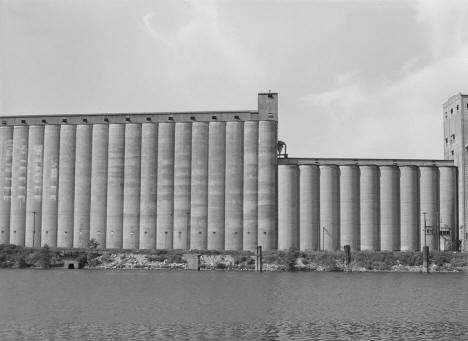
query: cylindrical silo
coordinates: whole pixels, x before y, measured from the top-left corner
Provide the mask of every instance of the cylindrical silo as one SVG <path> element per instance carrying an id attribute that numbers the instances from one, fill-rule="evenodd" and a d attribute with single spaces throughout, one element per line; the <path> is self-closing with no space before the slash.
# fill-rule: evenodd
<path id="1" fill-rule="evenodd" d="M 158 125 L 154 123 L 144 123 L 142 126 L 141 153 L 141 181 L 140 185 L 141 189 L 140 198 L 140 223 L 139 234 L 140 238 L 139 249 L 154 249 L 156 246 L 156 232 L 157 196 L 157 156 L 158 150 L 157 146 L 158 142 Z"/>
<path id="2" fill-rule="evenodd" d="M 62 124 L 60 131 L 59 166 L 58 205 L 57 242 L 57 247 L 72 248 L 73 246 L 73 236 L 74 228 L 73 224 L 74 220 L 74 200 L 75 178 L 75 162 L 76 140 L 76 126 L 74 125 Z"/>
<path id="3" fill-rule="evenodd" d="M 25 239 L 26 203 L 27 168 L 28 146 L 28 126 L 15 126 L 13 132 L 12 172 L 11 183 L 10 233 L 10 244 L 24 246 Z"/>
<path id="4" fill-rule="evenodd" d="M 258 219 L 258 136 L 258 121 L 248 121 L 244 123 L 244 154 L 243 185 L 243 249 L 253 251 L 257 248 Z"/>
<path id="5" fill-rule="evenodd" d="M 139 224 L 140 202 L 140 170 L 141 140 L 141 124 L 126 124 L 125 131 L 124 154 L 124 187 L 123 210 L 123 249 L 138 249 L 139 245 Z"/>
<path id="6" fill-rule="evenodd" d="M 189 242 L 190 232 L 190 198 L 191 184 L 190 180 L 191 174 L 191 155 L 192 133 L 192 123 L 176 123 L 175 131 L 174 172 L 174 226 L 173 249 L 188 249 L 190 244 Z"/>
<path id="7" fill-rule="evenodd" d="M 94 124 L 92 132 L 92 151 L 91 174 L 91 191 L 90 214 L 90 239 L 94 239 L 98 244 L 98 248 L 106 248 L 106 228 L 107 206 L 107 184 L 108 162 L 108 149 L 109 127 L 107 124 Z"/>
<path id="8" fill-rule="evenodd" d="M 191 212 L 190 223 L 190 249 L 204 250 L 207 249 L 207 228 L 208 206 L 208 151 L 209 129 L 209 123 L 203 122 L 194 122 L 192 125 L 192 146 L 191 169 Z"/>
<path id="9" fill-rule="evenodd" d="M 319 167 L 314 165 L 299 165 L 299 189 L 300 193 L 299 214 L 299 225 L 300 229 L 299 236 L 300 237 L 299 244 L 300 250 L 319 250 L 320 246 L 320 176 Z"/>
<path id="10" fill-rule="evenodd" d="M 13 128 L 9 126 L 2 126 L 0 129 L 0 184 L 1 195 L 0 200 L 0 244 L 8 244 L 10 241 L 10 218 L 11 196 L 12 159 L 13 141 Z"/>
<path id="11" fill-rule="evenodd" d="M 400 211 L 399 187 L 399 169 L 395 166 L 380 166 L 380 204 L 381 208 L 380 221 L 381 250 L 385 251 L 400 250 L 400 219 L 399 215 Z"/>
<path id="12" fill-rule="evenodd" d="M 419 226 L 419 171 L 417 166 L 400 166 L 400 210 L 401 232 L 401 251 L 414 251 L 418 250 Z"/>
<path id="13" fill-rule="evenodd" d="M 76 126 L 76 139 L 75 176 L 74 218 L 73 248 L 86 248 L 90 239 L 90 212 L 91 190 L 91 174 L 92 152 L 92 125 L 85 124 Z"/>
<path id="14" fill-rule="evenodd" d="M 244 138 L 244 131 L 243 122 L 228 122 L 226 126 L 226 148 L 225 205 L 225 250 L 243 250 L 243 174 L 244 166 L 243 162 Z"/>
<path id="15" fill-rule="evenodd" d="M 258 167 L 258 245 L 262 246 L 263 250 L 269 250 L 277 248 L 277 238 L 276 221 L 277 217 L 276 202 L 276 193 L 277 157 L 276 153 L 277 137 L 277 121 L 259 121 L 259 144 Z"/>
<path id="16" fill-rule="evenodd" d="M 107 207 L 106 230 L 106 248 L 122 248 L 123 228 L 123 207 L 124 163 L 125 141 L 125 124 L 109 124 L 109 131 L 108 158 L 107 189 Z"/>
<path id="17" fill-rule="evenodd" d="M 359 182 L 359 168 L 355 165 L 347 165 L 345 166 L 340 166 L 340 230 L 340 245 L 342 249 L 346 245 L 350 245 L 352 251 L 360 250 L 360 195 L 359 191 L 360 187 Z"/>
<path id="18" fill-rule="evenodd" d="M 224 250 L 225 236 L 225 172 L 226 150 L 226 122 L 210 122 L 209 129 L 208 173 L 208 249 L 213 250 Z"/>
<path id="19" fill-rule="evenodd" d="M 321 246 L 321 250 L 338 250 L 340 247 L 340 238 L 339 234 L 340 230 L 340 201 L 339 197 L 340 193 L 339 168 L 334 165 L 324 165 L 320 167 L 320 220 Z"/>
<path id="20" fill-rule="evenodd" d="M 437 167 L 433 166 L 429 166 L 425 167 L 420 167 L 420 199 L 421 221 L 421 247 L 428 245 L 430 250 L 438 250 L 439 228 L 438 224 L 439 222 L 439 172 Z"/>
<path id="21" fill-rule="evenodd" d="M 379 167 L 371 165 L 369 166 L 360 166 L 360 215 L 361 223 L 360 230 L 361 238 L 361 250 L 380 250 L 380 180 Z"/>
<path id="22" fill-rule="evenodd" d="M 285 250 L 298 247 L 299 227 L 299 197 L 298 174 L 298 167 L 295 165 L 279 165 L 278 168 L 278 250 Z"/>
<path id="23" fill-rule="evenodd" d="M 173 223 L 174 201 L 174 157 L 175 135 L 175 123 L 160 123 L 158 135 L 158 159 L 157 192 L 157 230 L 156 245 L 157 249 L 173 249 Z"/>
<path id="24" fill-rule="evenodd" d="M 440 196 L 440 228 L 442 235 L 440 246 L 439 246 L 441 250 L 456 250 L 455 244 L 457 240 L 456 235 L 457 230 L 456 221 L 457 208 L 456 203 L 457 178 L 456 173 L 456 167 L 439 167 L 439 174 Z"/>
<path id="25" fill-rule="evenodd" d="M 34 125 L 29 127 L 28 150 L 27 190 L 26 209 L 26 227 L 25 246 L 30 247 L 41 247 L 41 221 L 42 199 L 43 164 L 44 136 L 44 126 L 38 126 Z"/>
<path id="26" fill-rule="evenodd" d="M 60 134 L 60 125 L 46 125 L 44 129 L 44 154 L 43 181 L 42 204 L 42 217 L 41 246 L 46 244 L 50 247 L 57 247 L 57 233 L 58 211 L 58 182 L 59 160 Z"/>

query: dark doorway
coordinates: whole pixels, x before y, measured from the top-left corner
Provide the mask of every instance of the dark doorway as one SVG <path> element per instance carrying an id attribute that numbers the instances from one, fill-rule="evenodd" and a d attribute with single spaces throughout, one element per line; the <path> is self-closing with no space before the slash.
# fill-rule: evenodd
<path id="1" fill-rule="evenodd" d="M 75 269 L 74 266 L 75 265 L 71 263 L 69 264 L 68 265 L 68 269 Z"/>

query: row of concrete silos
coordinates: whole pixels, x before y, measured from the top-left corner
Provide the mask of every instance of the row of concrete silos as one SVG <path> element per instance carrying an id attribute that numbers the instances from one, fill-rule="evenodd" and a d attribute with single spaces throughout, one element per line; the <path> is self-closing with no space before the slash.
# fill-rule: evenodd
<path id="1" fill-rule="evenodd" d="M 100 248 L 151 249 L 254 249 L 258 244 L 269 250 L 276 247 L 276 121 L 215 121 L 147 123 L 71 124 L 18 125 L 0 127 L 0 186 L 2 193 L 0 204 L 0 242 L 37 247 L 46 244 L 53 247 L 87 247 L 90 239 L 96 239 Z"/>
<path id="2" fill-rule="evenodd" d="M 439 230 L 444 229 L 456 234 L 457 172 L 455 167 L 448 166 L 392 165 L 361 165 L 345 164 L 341 165 L 329 164 L 316 165 L 308 164 L 280 164 L 278 174 L 278 249 L 298 248 L 302 250 L 337 250 L 348 244 L 354 250 L 419 250 L 425 243 L 432 249 L 439 249 Z M 427 228 L 424 230 L 424 219 Z"/>

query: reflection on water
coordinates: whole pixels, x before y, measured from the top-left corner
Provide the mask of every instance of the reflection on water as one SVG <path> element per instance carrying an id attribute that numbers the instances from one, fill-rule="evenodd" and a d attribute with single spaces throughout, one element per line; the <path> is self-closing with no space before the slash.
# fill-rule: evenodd
<path id="1" fill-rule="evenodd" d="M 51 339 L 98 339 L 111 340 L 184 339 L 207 340 L 229 339 L 252 340 L 350 340 L 392 340 L 396 339 L 419 340 L 466 340 L 468 336 L 468 302 L 467 298 L 468 274 L 459 273 L 441 274 L 393 273 L 287 273 L 126 271 L 0 270 L 0 339 L 24 340 Z"/>

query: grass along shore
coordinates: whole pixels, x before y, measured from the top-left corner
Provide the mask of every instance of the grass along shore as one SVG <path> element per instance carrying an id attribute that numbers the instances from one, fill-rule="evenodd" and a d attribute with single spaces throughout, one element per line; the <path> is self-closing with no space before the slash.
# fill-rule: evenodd
<path id="1" fill-rule="evenodd" d="M 185 269 L 188 257 L 195 254 L 200 254 L 200 270 L 222 270 L 255 271 L 255 253 L 246 251 L 241 251 L 159 250 L 110 250 L 88 249 L 54 249 L 47 247 L 37 249 L 27 248 L 3 243 L 0 247 L 0 268 L 54 268 L 63 267 L 65 260 L 73 260 L 79 262 L 80 266 L 86 269 L 141 269 L 145 270 L 162 269 Z M 285 251 L 263 251 L 263 271 L 352 271 L 356 272 L 383 271 L 400 271 L 415 272 L 422 271 L 422 252 L 373 252 L 367 251 L 351 252 L 351 263 L 348 268 L 345 263 L 345 253 L 341 251 L 315 251 L 305 252 L 292 249 Z M 466 253 L 441 252 L 431 252 L 430 257 L 430 272 L 447 272 L 468 271 L 468 258 Z"/>

